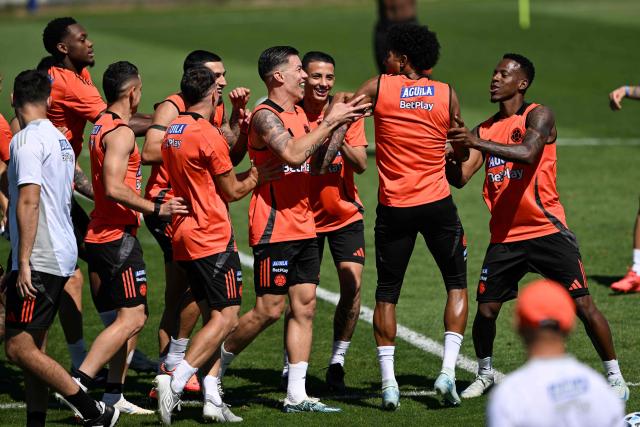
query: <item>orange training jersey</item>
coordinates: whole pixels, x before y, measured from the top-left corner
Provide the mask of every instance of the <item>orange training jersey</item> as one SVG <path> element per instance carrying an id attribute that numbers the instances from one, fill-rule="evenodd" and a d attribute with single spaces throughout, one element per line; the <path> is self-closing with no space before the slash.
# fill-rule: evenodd
<path id="1" fill-rule="evenodd" d="M 249 210 L 249 242 L 251 246 L 261 244 L 308 239 L 316 237 L 316 232 L 313 214 L 308 196 L 309 192 L 309 164 L 306 162 L 296 168 L 283 164 L 283 171 L 280 179 L 267 182 L 255 188 L 251 198 Z M 266 109 L 277 115 L 294 138 L 300 138 L 310 131 L 310 127 L 303 109 L 296 105 L 291 112 L 285 111 L 278 105 L 268 99 L 254 110 L 253 115 L 260 110 Z M 253 134 L 250 130 L 248 145 L 249 156 L 257 167 L 273 160 L 280 161 L 276 155 L 267 147 L 259 149 L 254 148 Z"/>
<path id="2" fill-rule="evenodd" d="M 364 210 L 354 183 L 354 173 L 351 164 L 345 160 L 339 151 L 326 173 L 321 175 L 311 175 L 309 197 L 314 215 L 317 233 L 325 233 L 338 229 L 363 218 L 362 214 Z M 367 147 L 367 143 L 364 126 L 364 120 L 359 120 L 351 124 L 345 135 L 345 143 L 353 147 Z M 323 119 L 323 113 L 316 117 L 306 112 L 311 129 L 316 129 Z"/>
<path id="3" fill-rule="evenodd" d="M 102 99 L 98 90 L 92 81 L 89 72 L 85 67 L 80 74 L 60 67 L 54 66 L 47 71 L 51 82 L 51 104 L 47 112 L 47 118 L 57 127 L 66 127 L 68 131 L 66 136 L 72 145 L 77 159 L 82 149 L 84 128 L 88 120 L 94 124 L 98 117 L 106 108 L 106 104 Z"/>
<path id="4" fill-rule="evenodd" d="M 175 261 L 193 260 L 224 252 L 235 247 L 232 228 L 226 203 L 216 187 L 214 176 L 228 172 L 233 168 L 229 155 L 229 147 L 220 130 L 212 125 L 198 114 L 185 112 L 180 114 L 168 127 L 162 146 L 163 161 L 166 167 L 174 196 L 183 197 L 190 208 L 190 215 L 174 215 L 172 222 L 173 234 L 172 243 Z"/>
<path id="5" fill-rule="evenodd" d="M 567 228 L 564 210 L 559 201 L 559 197 L 556 187 L 556 144 L 552 143 L 545 146 L 538 161 L 531 165 L 508 161 L 489 154 L 485 154 L 485 167 L 486 175 L 483 192 L 485 201 L 491 213 L 490 228 L 492 243 L 509 242 L 535 238 L 566 230 Z M 500 118 L 496 115 L 480 125 L 478 131 L 480 138 L 503 144 L 521 144 L 526 130 L 527 115 L 539 105 L 525 103 L 517 113 L 507 118 Z"/>
<path id="6" fill-rule="evenodd" d="M 10 155 L 10 142 L 12 138 L 12 133 L 9 124 L 4 117 L 0 113 L 0 160 L 6 163 L 9 161 Z"/>
<path id="7" fill-rule="evenodd" d="M 417 80 L 412 80 L 403 75 L 382 74 L 379 80 L 378 95 L 374 110 L 376 153 L 376 159 L 379 175 L 379 201 L 382 205 L 397 207 L 410 207 L 438 201 L 450 195 L 450 190 L 445 174 L 445 153 L 446 135 L 450 125 L 450 88 L 448 84 L 423 77 Z"/>
<path id="8" fill-rule="evenodd" d="M 108 134 L 119 127 L 128 126 L 114 113 L 107 111 L 96 122 L 90 136 L 90 148 L 92 183 L 94 192 L 94 209 L 90 215 L 91 219 L 89 225 L 85 241 L 91 243 L 107 243 L 121 238 L 126 227 L 130 229 L 133 234 L 139 225 L 139 213 L 111 200 L 106 197 L 103 179 L 103 170 L 105 153 L 108 148 L 103 145 L 103 138 Z M 141 186 L 141 157 L 136 143 L 129 159 L 124 183 L 139 195 Z M 111 141 L 111 144 L 118 143 L 118 141 Z"/>
<path id="9" fill-rule="evenodd" d="M 151 170 L 151 172 L 145 190 L 145 198 L 152 200 L 156 200 L 161 202 L 169 200 L 172 196 L 166 170 L 162 164 L 153 164 Z M 164 102 L 169 102 L 175 106 L 179 113 L 186 110 L 185 102 L 180 93 L 174 93 L 166 98 L 162 102 L 155 105 L 154 108 Z M 225 112 L 224 103 L 219 103 L 215 110 L 214 114 L 211 119 L 211 123 L 217 127 L 221 127 Z"/>

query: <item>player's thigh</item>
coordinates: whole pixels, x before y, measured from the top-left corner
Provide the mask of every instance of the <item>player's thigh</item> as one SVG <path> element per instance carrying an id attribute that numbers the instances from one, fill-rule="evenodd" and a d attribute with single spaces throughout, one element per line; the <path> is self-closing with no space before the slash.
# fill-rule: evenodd
<path id="1" fill-rule="evenodd" d="M 494 243 L 489 245 L 486 252 L 481 269 L 479 280 L 476 292 L 476 298 L 479 303 L 489 303 L 496 302 L 501 303 L 516 298 L 518 294 L 518 286 L 519 282 L 527 272 L 527 258 L 526 249 L 522 244 L 516 243 Z"/>

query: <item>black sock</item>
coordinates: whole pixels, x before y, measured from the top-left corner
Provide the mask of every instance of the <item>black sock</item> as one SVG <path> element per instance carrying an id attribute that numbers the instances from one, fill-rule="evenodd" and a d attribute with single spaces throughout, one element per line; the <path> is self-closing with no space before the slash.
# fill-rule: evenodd
<path id="1" fill-rule="evenodd" d="M 80 380 L 81 384 L 88 389 L 91 385 L 93 381 L 93 379 L 89 376 L 80 370 L 78 369 L 72 368 L 71 371 L 71 376 Z"/>
<path id="2" fill-rule="evenodd" d="M 107 382 L 105 388 L 105 393 L 112 394 L 122 394 L 123 386 L 123 384 L 119 383 L 113 383 Z"/>
<path id="3" fill-rule="evenodd" d="M 46 412 L 39 412 L 36 411 L 32 412 L 27 412 L 27 417 L 26 426 L 29 427 L 44 427 L 45 425 L 46 416 Z"/>
<path id="4" fill-rule="evenodd" d="M 77 393 L 69 396 L 65 396 L 65 399 L 75 407 L 82 415 L 85 420 L 93 419 L 98 417 L 101 413 L 97 402 L 81 389 Z"/>

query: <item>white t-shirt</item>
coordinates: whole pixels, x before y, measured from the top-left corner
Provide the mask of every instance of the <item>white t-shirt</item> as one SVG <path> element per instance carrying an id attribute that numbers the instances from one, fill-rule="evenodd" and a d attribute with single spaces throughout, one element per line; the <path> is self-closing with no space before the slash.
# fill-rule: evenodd
<path id="1" fill-rule="evenodd" d="M 604 377 L 571 356 L 567 355 L 555 358 L 533 358 L 522 367 L 507 376 L 491 393 L 487 409 L 487 425 L 491 427 L 600 427 L 621 426 L 624 415 L 624 404 L 613 392 Z"/>
<path id="2" fill-rule="evenodd" d="M 39 215 L 36 235 L 30 261 L 32 270 L 64 277 L 71 276 L 75 269 L 77 258 L 77 247 L 70 215 L 75 163 L 75 155 L 69 142 L 46 118 L 31 122 L 13 137 L 10 143 L 10 158 L 8 171 L 9 187 L 9 217 L 12 252 L 12 270 L 18 270 L 19 235 L 16 211 L 20 185 L 35 184 L 40 185 L 40 196 Z"/>

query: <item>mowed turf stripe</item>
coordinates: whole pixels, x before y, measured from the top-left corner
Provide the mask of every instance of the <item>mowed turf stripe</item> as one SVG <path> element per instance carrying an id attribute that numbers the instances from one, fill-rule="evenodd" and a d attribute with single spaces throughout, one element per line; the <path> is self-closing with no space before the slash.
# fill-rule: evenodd
<path id="1" fill-rule="evenodd" d="M 411 345 L 435 356 L 442 357 L 444 349 L 443 345 L 436 341 L 428 337 L 398 323 L 397 326 L 397 336 Z M 475 361 L 461 354 L 459 354 L 456 364 L 459 368 L 474 374 L 478 372 L 478 363 Z M 318 286 L 316 295 L 319 298 L 336 306 L 340 298 L 339 294 L 328 290 Z M 362 305 L 360 311 L 360 315 L 359 319 L 373 325 L 373 309 Z M 253 269 L 253 264 L 254 260 L 252 256 L 239 251 L 240 261 L 243 266 Z M 504 374 L 496 370 L 495 373 L 497 382 L 503 380 Z"/>

